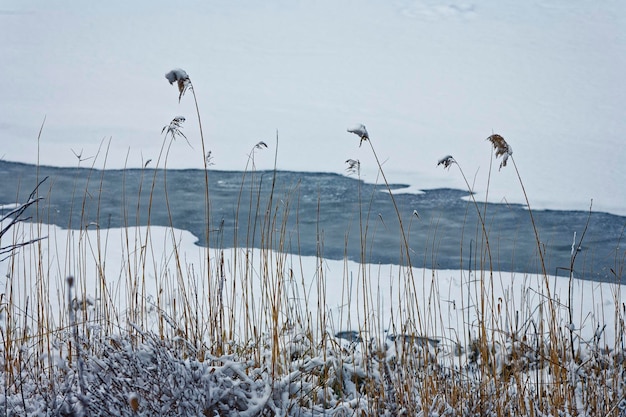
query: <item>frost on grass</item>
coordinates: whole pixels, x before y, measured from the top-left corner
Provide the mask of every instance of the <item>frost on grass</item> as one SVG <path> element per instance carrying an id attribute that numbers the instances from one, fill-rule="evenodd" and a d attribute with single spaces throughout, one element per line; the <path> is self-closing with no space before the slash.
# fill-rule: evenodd
<path id="1" fill-rule="evenodd" d="M 376 415 L 380 416 L 455 415 L 532 415 L 520 408 L 525 392 L 519 390 L 519 378 L 529 383 L 544 375 L 546 353 L 533 347 L 541 340 L 513 337 L 505 341 L 487 345 L 475 339 L 466 350 L 446 351 L 438 340 L 410 335 L 385 336 L 382 340 L 354 331 L 339 333 L 325 344 L 313 341 L 307 332 L 289 330 L 276 362 L 272 361 L 272 336 L 264 336 L 259 343 L 238 345 L 229 355 L 213 356 L 204 345 L 200 347 L 182 337 L 166 338 L 140 331 L 126 337 L 81 333 L 80 338 L 84 381 L 81 386 L 76 357 L 69 357 L 63 347 L 75 337 L 68 332 L 60 333 L 49 356 L 29 355 L 19 368 L 0 355 L 0 366 L 7 370 L 1 381 L 0 409 L 8 416 L 37 415 L 66 416 L 253 416 Z M 576 407 L 584 416 L 593 402 L 598 409 L 626 411 L 626 388 L 623 383 L 624 352 L 591 349 L 578 358 L 562 364 L 563 377 L 575 387 L 576 395 L 562 404 L 563 411 Z M 543 403 L 534 404 L 535 410 L 558 410 L 547 396 Z M 595 396 L 597 386 L 614 387 L 607 396 Z M 451 394 L 430 396 L 429 389 Z M 42 365 L 45 372 L 32 372 Z"/>
<path id="2" fill-rule="evenodd" d="M 310 416 L 329 411 L 334 415 L 352 414 L 374 408 L 380 409 L 382 390 L 390 390 L 389 382 L 385 383 L 384 369 L 365 355 L 331 350 L 323 352 L 311 345 L 310 339 L 303 334 L 295 334 L 284 348 L 285 361 L 277 365 L 283 372 L 276 373 L 270 359 L 269 337 L 261 346 L 253 347 L 264 349 L 261 363 L 236 354 L 214 357 L 207 353 L 194 352 L 184 339 L 171 340 L 147 333 L 139 335 L 145 341 L 137 346 L 131 338 L 82 338 L 83 348 L 84 388 L 80 388 L 78 372 L 71 360 L 56 353 L 48 372 L 34 378 L 27 370 L 15 379 L 5 378 L 4 392 L 10 394 L 0 398 L 0 407 L 13 416 L 43 413 L 47 415 L 96 416 L 114 415 L 118 416 L 149 415 L 188 416 L 234 416 L 287 415 Z"/>

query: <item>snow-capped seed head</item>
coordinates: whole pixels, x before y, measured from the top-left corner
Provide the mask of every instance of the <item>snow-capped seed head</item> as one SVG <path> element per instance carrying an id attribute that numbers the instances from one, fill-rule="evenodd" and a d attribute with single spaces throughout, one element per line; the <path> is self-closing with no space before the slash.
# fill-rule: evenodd
<path id="1" fill-rule="evenodd" d="M 165 75 L 165 76 L 171 85 L 175 82 L 182 80 L 189 80 L 189 77 L 187 73 L 183 70 L 179 68 L 172 70 L 166 74 Z"/>
<path id="2" fill-rule="evenodd" d="M 168 80 L 170 84 L 177 83 L 179 91 L 179 102 L 182 97 L 186 91 L 191 85 L 191 81 L 188 75 L 184 70 L 178 68 L 172 70 L 165 75 L 166 79 Z"/>
<path id="3" fill-rule="evenodd" d="M 452 164 L 456 162 L 452 156 L 451 155 L 447 155 L 439 160 L 437 166 L 442 165 L 444 166 L 444 170 L 445 169 L 449 168 Z"/>
<path id="4" fill-rule="evenodd" d="M 493 134 L 487 138 L 492 144 L 496 152 L 495 153 L 496 158 L 502 156 L 502 160 L 500 166 L 500 170 L 502 167 L 506 167 L 508 158 L 513 153 L 512 148 L 501 135 L 497 134 Z"/>
<path id="5" fill-rule="evenodd" d="M 260 141 L 255 145 L 255 149 L 261 149 L 268 148 L 268 146 L 264 141 Z"/>
<path id="6" fill-rule="evenodd" d="M 358 146 L 361 146 L 363 141 L 369 139 L 369 136 L 366 128 L 364 124 L 359 124 L 351 128 L 347 129 L 348 132 L 351 133 L 355 134 L 360 137 L 360 145 Z"/>

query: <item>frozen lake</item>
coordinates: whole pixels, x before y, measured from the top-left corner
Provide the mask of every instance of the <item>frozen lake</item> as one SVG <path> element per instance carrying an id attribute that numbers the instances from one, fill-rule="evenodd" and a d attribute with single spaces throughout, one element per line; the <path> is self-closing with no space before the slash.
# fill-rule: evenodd
<path id="1" fill-rule="evenodd" d="M 364 183 L 353 176 L 335 174 L 280 171 L 276 172 L 273 201 L 269 204 L 274 173 L 268 171 L 245 172 L 210 170 L 209 189 L 211 203 L 210 246 L 227 248 L 235 246 L 262 247 L 270 229 L 276 246 L 281 238 L 283 251 L 334 259 L 347 259 L 372 263 L 396 264 L 401 262 L 401 235 L 394 208 L 384 186 Z M 67 228 L 80 228 L 95 222 L 102 228 L 147 225 L 149 196 L 155 171 L 151 169 L 104 170 L 50 167 L 0 161 L 0 204 L 8 204 L 25 201 L 39 178 L 50 177 L 39 190 L 45 201 L 40 205 L 39 220 Z M 489 266 L 475 205 L 466 201 L 467 191 L 443 188 L 427 190 L 419 194 L 395 193 L 412 253 L 412 266 L 439 269 L 464 269 Z M 541 272 L 535 239 L 527 209 L 521 205 L 484 203 L 479 202 L 479 208 L 485 213 L 494 270 L 532 273 Z M 198 245 L 206 245 L 204 202 L 204 176 L 201 170 L 168 170 L 165 178 L 161 169 L 157 173 L 151 213 L 151 224 L 187 230 L 199 238 Z M 626 217 L 592 211 L 587 231 L 575 264 L 575 277 L 602 281 L 613 281 L 618 246 L 626 224 Z M 568 275 L 574 232 L 580 240 L 590 213 L 582 211 L 534 210 L 534 214 L 544 250 L 548 274 Z M 171 214 L 171 224 L 165 197 L 165 179 Z M 361 233 L 365 238 L 365 254 L 361 255 Z M 267 216 L 268 206 L 272 207 L 272 216 Z M 401 189 L 403 185 L 398 184 L 391 187 Z"/>

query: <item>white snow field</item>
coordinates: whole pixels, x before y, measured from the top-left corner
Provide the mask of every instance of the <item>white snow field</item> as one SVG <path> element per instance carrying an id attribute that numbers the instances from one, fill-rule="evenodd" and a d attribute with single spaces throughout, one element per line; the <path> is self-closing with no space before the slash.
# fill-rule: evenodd
<path id="1" fill-rule="evenodd" d="M 626 215 L 626 173 L 624 140 L 626 97 L 626 3 L 619 1 L 457 1 L 280 1 L 132 2 L 114 0 L 99 4 L 45 0 L 4 3 L 0 10 L 0 78 L 5 81 L 0 97 L 2 150 L 0 156 L 8 160 L 60 166 L 76 166 L 78 153 L 85 159 L 96 154 L 102 140 L 112 139 L 106 167 L 140 166 L 159 154 L 161 128 L 177 115 L 187 117 L 186 133 L 194 147 L 178 146 L 169 156 L 169 168 L 203 167 L 192 99 L 176 100 L 178 93 L 162 78 L 167 71 L 179 67 L 188 72 L 196 89 L 208 147 L 213 153 L 216 170 L 242 170 L 250 148 L 261 139 L 272 146 L 279 130 L 278 169 L 344 172 L 346 158 L 360 159 L 367 179 L 375 182 L 377 170 L 368 149 L 355 149 L 353 138 L 344 131 L 356 123 L 365 123 L 391 182 L 409 184 L 413 190 L 443 187 L 466 188 L 462 179 L 436 170 L 437 159 L 451 153 L 475 182 L 480 198 L 485 196 L 490 155 L 483 142 L 492 133 L 502 134 L 511 144 L 533 208 L 588 210 L 592 198 L 594 210 Z M 524 203 L 513 169 L 503 170 L 489 182 L 489 200 Z M 274 158 L 268 153 L 257 161 L 259 168 L 273 168 Z M 45 125 L 39 143 L 36 138 L 45 116 Z"/>
<path id="2" fill-rule="evenodd" d="M 168 168 L 204 168 L 194 100 L 189 90 L 181 101 L 164 74 L 182 67 L 193 81 L 207 147 L 217 170 L 243 170 L 251 148 L 261 140 L 277 151 L 257 154 L 256 169 L 345 172 L 347 159 L 359 160 L 365 181 L 381 181 L 371 149 L 345 130 L 363 122 L 389 181 L 408 185 L 410 191 L 440 187 L 467 188 L 462 177 L 436 167 L 442 156 L 452 155 L 468 176 L 479 201 L 526 203 L 512 164 L 500 170 L 487 137 L 496 132 L 507 139 L 533 209 L 587 210 L 593 198 L 593 209 L 626 216 L 626 169 L 623 139 L 626 126 L 626 3 L 619 1 L 365 1 L 188 1 L 84 2 L 40 0 L 0 4 L 0 79 L 4 80 L 0 100 L 0 159 L 57 166 L 84 166 L 96 156 L 104 168 L 140 167 L 159 158 L 164 129 L 174 117 L 186 117 L 183 130 L 190 143 L 178 139 L 168 155 Z M 281 234 L 272 231 L 266 249 L 217 250 L 200 248 L 191 233 L 160 227 L 68 230 L 22 221 L 6 229 L 8 218 L 0 223 L 0 248 L 46 237 L 0 256 L 1 383 L 0 412 L 10 416 L 289 415 L 548 416 L 625 415 L 624 320 L 626 302 L 622 285 L 494 271 L 479 266 L 475 271 L 431 270 L 300 257 L 279 252 Z M 624 256 L 617 247 L 614 275 L 623 277 Z"/>

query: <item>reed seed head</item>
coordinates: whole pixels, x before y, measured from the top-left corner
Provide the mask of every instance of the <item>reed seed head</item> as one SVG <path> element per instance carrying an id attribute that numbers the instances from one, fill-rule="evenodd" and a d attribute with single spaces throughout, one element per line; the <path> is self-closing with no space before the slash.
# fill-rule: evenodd
<path id="1" fill-rule="evenodd" d="M 357 160 L 353 159 L 349 159 L 345 161 L 348 166 L 345 170 L 350 174 L 359 174 L 360 172 L 360 162 L 357 158 Z"/>
<path id="2" fill-rule="evenodd" d="M 508 158 L 512 153 L 512 148 L 501 135 L 497 134 L 493 134 L 487 138 L 492 144 L 495 150 L 495 154 L 496 158 L 502 156 L 502 160 L 500 164 L 500 170 L 502 167 L 506 167 Z"/>
<path id="3" fill-rule="evenodd" d="M 179 93 L 179 102 L 184 94 L 188 88 L 192 87 L 190 78 L 188 74 L 183 69 L 178 68 L 172 70 L 165 75 L 166 79 L 169 81 L 170 85 L 176 82 L 178 87 Z"/>
<path id="4" fill-rule="evenodd" d="M 214 164 L 214 158 L 211 150 L 208 150 L 205 156 L 206 165 L 209 166 L 213 166 Z"/>
<path id="5" fill-rule="evenodd" d="M 369 135 L 366 128 L 364 124 L 359 124 L 346 130 L 350 133 L 356 134 L 360 138 L 360 142 L 359 146 L 361 146 L 364 140 L 369 140 Z"/>
<path id="6" fill-rule="evenodd" d="M 169 124 L 163 127 L 162 133 L 166 132 L 166 135 L 170 134 L 175 140 L 177 136 L 179 136 L 184 138 L 191 147 L 191 145 L 186 137 L 181 130 L 183 126 L 181 125 L 186 121 L 185 117 L 181 116 L 175 116 Z"/>
<path id="7" fill-rule="evenodd" d="M 444 169 L 448 169 L 453 163 L 457 163 L 451 155 L 447 155 L 439 160 L 437 166 L 442 165 L 444 166 Z"/>

